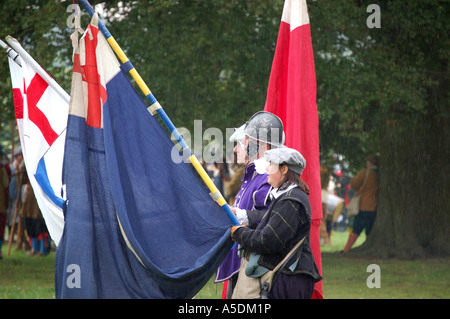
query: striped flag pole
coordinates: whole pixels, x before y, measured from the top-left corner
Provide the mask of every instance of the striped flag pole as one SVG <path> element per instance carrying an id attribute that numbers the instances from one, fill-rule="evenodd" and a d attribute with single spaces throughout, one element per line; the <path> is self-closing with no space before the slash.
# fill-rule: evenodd
<path id="1" fill-rule="evenodd" d="M 234 225 L 241 225 L 222 195 L 200 163 L 194 153 L 190 149 L 160 104 L 150 90 L 137 71 L 106 27 L 103 22 L 99 19 L 98 26 L 109 44 L 122 63 L 121 68 L 130 74 L 150 103 L 148 110 L 153 115 L 157 113 L 181 147 L 183 153 L 187 151 L 190 153 L 189 160 L 210 191 L 210 194 L 213 199 L 218 202 L 231 220 Z M 79 0 L 79 1 L 92 17 L 96 12 L 87 0 Z"/>

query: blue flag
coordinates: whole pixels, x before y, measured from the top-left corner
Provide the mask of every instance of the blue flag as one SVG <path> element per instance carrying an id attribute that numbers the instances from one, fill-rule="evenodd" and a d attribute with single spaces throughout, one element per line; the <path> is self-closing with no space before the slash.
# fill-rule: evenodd
<path id="1" fill-rule="evenodd" d="M 173 144 L 159 122 L 147 110 L 147 106 L 132 86 L 126 75 L 121 71 L 117 59 L 97 27 L 97 18 L 95 14 L 79 43 L 79 47 L 75 46 L 72 91 L 67 128 L 63 172 L 63 181 L 66 191 L 65 224 L 63 235 L 57 250 L 56 263 L 56 298 L 192 298 L 212 276 L 233 245 L 230 236 L 231 220 L 211 198 L 207 190 L 189 164 L 172 162 L 171 155 Z"/>

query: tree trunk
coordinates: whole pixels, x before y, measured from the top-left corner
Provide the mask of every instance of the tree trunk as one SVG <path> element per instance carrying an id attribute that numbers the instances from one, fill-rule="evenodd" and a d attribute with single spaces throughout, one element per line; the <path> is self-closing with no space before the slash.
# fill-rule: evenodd
<path id="1" fill-rule="evenodd" d="M 365 244 L 354 250 L 356 255 L 368 255 L 392 258 L 412 258 L 450 256 L 449 227 L 450 223 L 449 190 L 449 148 L 449 126 L 446 96 L 446 81 L 440 82 L 430 94 L 430 105 L 427 114 L 419 118 L 416 125 L 411 125 L 409 129 L 400 129 L 398 124 L 392 122 L 386 125 L 380 157 L 380 185 L 379 202 L 376 220 L 372 231 Z"/>

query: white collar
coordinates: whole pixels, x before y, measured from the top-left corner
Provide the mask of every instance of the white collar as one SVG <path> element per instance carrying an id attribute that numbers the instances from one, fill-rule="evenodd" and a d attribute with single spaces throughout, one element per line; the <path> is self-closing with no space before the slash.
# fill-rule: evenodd
<path id="1" fill-rule="evenodd" d="M 288 191 L 296 187 L 298 185 L 294 184 L 291 184 L 287 189 L 281 190 L 279 192 L 278 188 L 274 188 L 271 192 L 271 194 L 274 198 L 275 199 L 277 198 Z"/>

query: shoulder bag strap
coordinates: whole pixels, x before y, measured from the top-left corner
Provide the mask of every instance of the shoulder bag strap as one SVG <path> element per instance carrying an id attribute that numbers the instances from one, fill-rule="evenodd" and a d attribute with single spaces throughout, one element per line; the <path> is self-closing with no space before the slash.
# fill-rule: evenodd
<path id="1" fill-rule="evenodd" d="M 279 275 L 286 265 L 292 256 L 299 248 L 305 239 L 307 237 L 305 236 L 298 242 L 284 258 L 273 270 L 273 276 L 270 288 L 271 289 L 279 276 Z"/>
<path id="2" fill-rule="evenodd" d="M 306 236 L 302 238 L 291 250 L 284 258 L 273 270 L 274 274 L 275 273 L 281 268 L 281 270 L 283 269 L 289 260 L 290 258 L 300 246 L 303 242 L 305 240 Z"/>

